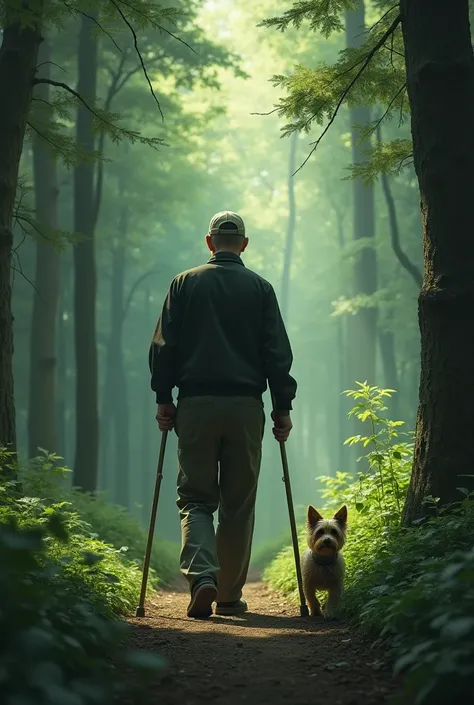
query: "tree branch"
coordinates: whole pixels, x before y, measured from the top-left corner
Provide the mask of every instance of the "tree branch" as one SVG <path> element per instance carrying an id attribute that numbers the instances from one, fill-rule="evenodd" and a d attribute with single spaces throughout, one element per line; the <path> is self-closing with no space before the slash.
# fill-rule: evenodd
<path id="1" fill-rule="evenodd" d="M 336 118 L 342 105 L 351 89 L 359 79 L 375 55 L 383 46 L 387 40 L 397 28 L 401 21 L 401 16 L 397 15 L 391 25 L 383 34 L 368 53 L 363 61 L 361 66 L 355 75 L 344 89 L 328 123 L 319 137 L 315 142 L 311 143 L 313 146 L 310 152 L 293 176 L 304 167 L 316 150 L 324 136 L 326 135 Z M 312 115 L 312 121 L 317 116 Z"/>
<path id="2" fill-rule="evenodd" d="M 140 50 L 138 46 L 138 40 L 137 35 L 133 27 L 115 0 L 109 0 L 114 6 L 129 29 L 132 34 L 135 50 L 139 58 L 143 72 L 143 73 L 148 84 L 152 95 L 158 107 L 161 117 L 164 122 L 164 116 L 158 99 L 155 93 L 150 79 L 142 56 Z"/>
<path id="3" fill-rule="evenodd" d="M 157 269 L 151 269 L 142 275 L 135 281 L 130 290 L 127 298 L 123 308 L 122 321 L 124 322 L 131 304 L 133 297 L 141 283 L 153 274 L 156 274 L 160 271 Z"/>
<path id="4" fill-rule="evenodd" d="M 391 189 L 389 179 L 386 173 L 382 172 L 380 176 L 382 188 L 386 202 L 388 211 L 389 222 L 392 248 L 394 253 L 402 267 L 409 273 L 417 286 L 421 288 L 423 280 L 423 276 L 418 268 L 409 258 L 403 250 L 400 244 L 400 238 L 397 213 L 395 203 Z M 379 146 L 382 142 L 381 129 L 379 124 L 376 129 Z"/>

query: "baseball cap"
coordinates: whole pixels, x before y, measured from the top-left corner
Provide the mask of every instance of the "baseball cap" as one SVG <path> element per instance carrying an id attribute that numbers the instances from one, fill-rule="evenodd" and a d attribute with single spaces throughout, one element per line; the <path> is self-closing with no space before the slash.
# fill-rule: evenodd
<path id="1" fill-rule="evenodd" d="M 223 211 L 214 215 L 209 224 L 209 235 L 216 235 L 220 233 L 225 233 L 229 235 L 229 229 L 221 229 L 221 226 L 227 223 L 233 224 L 237 230 L 236 234 L 245 237 L 245 226 L 241 217 L 237 214 L 231 211 Z M 233 227 L 230 232 L 235 232 Z"/>

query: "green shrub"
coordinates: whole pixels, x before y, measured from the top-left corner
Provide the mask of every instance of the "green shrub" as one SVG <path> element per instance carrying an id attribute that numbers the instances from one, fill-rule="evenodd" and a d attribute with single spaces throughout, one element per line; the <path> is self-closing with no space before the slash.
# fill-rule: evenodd
<path id="1" fill-rule="evenodd" d="M 52 502 L 67 500 L 84 521 L 84 531 L 122 552 L 127 559 L 142 568 L 147 535 L 128 510 L 123 507 L 107 502 L 105 494 L 92 495 L 69 489 L 66 482 L 70 470 L 59 465 L 60 457 L 46 453 L 34 459 L 26 470 L 22 471 L 22 481 L 26 493 L 47 498 Z M 179 547 L 173 543 L 154 538 L 151 561 L 152 573 L 150 577 L 153 587 L 169 585 L 177 575 L 179 563 Z"/>
<path id="2" fill-rule="evenodd" d="M 6 705 L 97 705 L 111 702 L 113 691 L 124 685 L 121 675 L 124 666 L 140 666 L 155 670 L 164 666 L 159 659 L 143 661 L 142 655 L 124 650 L 125 624 L 109 618 L 107 597 L 101 610 L 94 609 L 103 594 L 101 592 L 92 605 L 87 595 L 78 595 L 71 587 L 70 575 L 48 557 L 47 539 L 60 543 L 66 540 L 62 525 L 51 515 L 49 520 L 34 527 L 20 528 L 13 515 L 9 522 L 0 522 L 0 605 L 0 701 Z M 88 567 L 85 559 L 84 570 Z"/>
<path id="3" fill-rule="evenodd" d="M 285 531 L 274 539 L 263 542 L 256 547 L 252 552 L 250 567 L 252 570 L 263 571 L 266 567 L 280 552 L 291 541 L 291 537 L 289 531 Z"/>
<path id="4" fill-rule="evenodd" d="M 392 392 L 359 384 L 359 389 L 348 393 L 358 401 L 351 413 L 370 426 L 370 435 L 348 438 L 348 444 L 359 443 L 372 449 L 363 459 L 369 467 L 354 480 L 347 474 L 339 473 L 334 477 L 319 478 L 324 486 L 323 495 L 327 514 L 347 502 L 349 510 L 349 533 L 344 553 L 347 569 L 344 600 L 345 615 L 369 633 L 377 635 L 393 648 L 396 671 L 406 674 L 406 687 L 402 701 L 422 705 L 443 703 L 449 697 L 462 697 L 469 694 L 474 674 L 474 497 L 460 487 L 460 502 L 438 511 L 417 528 L 400 527 L 401 512 L 409 481 L 412 458 L 412 439 L 403 440 L 400 431 L 401 422 L 392 422 L 384 417 L 384 398 Z M 266 569 L 264 577 L 273 587 L 296 597 L 296 581 L 291 548 L 287 546 Z M 427 497 L 425 501 L 436 509 L 437 498 Z M 305 548 L 305 531 L 301 530 L 301 547 Z"/>

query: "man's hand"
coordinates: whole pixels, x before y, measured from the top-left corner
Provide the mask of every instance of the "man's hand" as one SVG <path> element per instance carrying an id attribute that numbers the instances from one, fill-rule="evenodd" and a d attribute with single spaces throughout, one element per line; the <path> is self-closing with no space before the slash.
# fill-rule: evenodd
<path id="1" fill-rule="evenodd" d="M 166 404 L 158 404 L 157 409 L 156 419 L 158 423 L 158 426 L 161 431 L 171 431 L 174 427 L 176 412 L 176 407 L 174 403 L 170 403 Z"/>
<path id="2" fill-rule="evenodd" d="M 291 418 L 289 413 L 284 414 L 284 413 L 277 411 L 272 411 L 271 417 L 274 423 L 273 429 L 273 434 L 275 438 L 278 442 L 286 442 L 289 436 L 292 426 Z"/>

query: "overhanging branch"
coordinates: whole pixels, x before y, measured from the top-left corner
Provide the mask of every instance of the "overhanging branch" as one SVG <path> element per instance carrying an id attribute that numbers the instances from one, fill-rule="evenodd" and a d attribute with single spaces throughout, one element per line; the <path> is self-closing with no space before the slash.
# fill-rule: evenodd
<path id="1" fill-rule="evenodd" d="M 308 155 L 300 166 L 295 172 L 293 176 L 305 166 L 318 147 L 321 141 L 327 133 L 334 122 L 342 106 L 350 91 L 359 79 L 377 52 L 382 48 L 389 37 L 395 32 L 401 21 L 401 15 L 397 16 L 386 31 L 384 32 L 362 61 L 360 67 L 355 75 L 343 90 L 334 110 L 328 123 L 319 137 L 315 142 L 311 143 L 312 148 Z M 314 120 L 317 116 L 315 113 L 310 120 Z"/>

